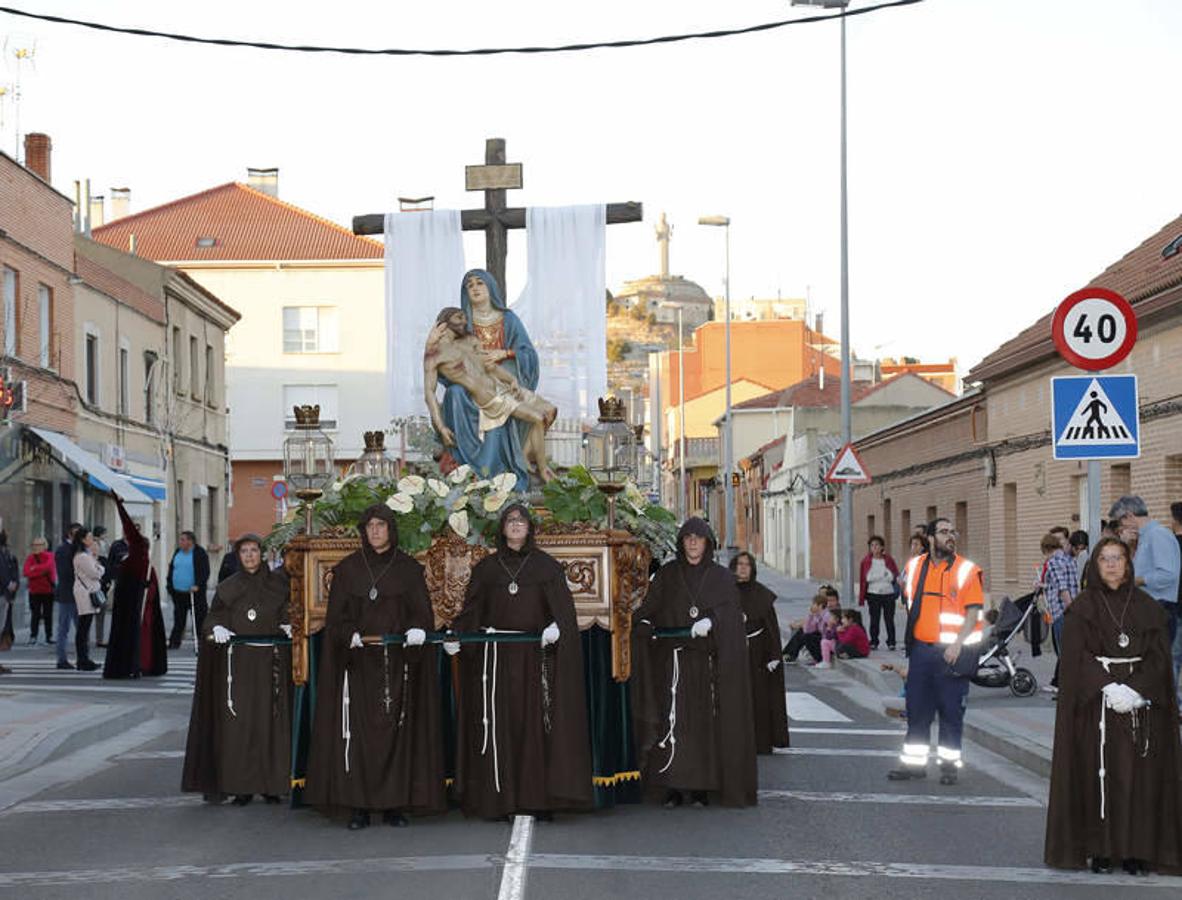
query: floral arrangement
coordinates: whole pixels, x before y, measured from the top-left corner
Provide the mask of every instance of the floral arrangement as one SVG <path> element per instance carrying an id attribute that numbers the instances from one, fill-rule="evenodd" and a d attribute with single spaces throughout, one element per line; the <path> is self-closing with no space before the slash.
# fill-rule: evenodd
<path id="1" fill-rule="evenodd" d="M 546 484 L 543 489 L 544 504 L 555 522 L 561 524 L 586 523 L 598 528 L 606 528 L 608 519 L 608 500 L 588 470 L 580 465 L 571 468 Z M 616 524 L 647 543 L 657 558 L 662 558 L 675 549 L 678 525 L 674 514 L 660 505 L 651 503 L 633 482 L 628 481 L 616 500 Z"/>

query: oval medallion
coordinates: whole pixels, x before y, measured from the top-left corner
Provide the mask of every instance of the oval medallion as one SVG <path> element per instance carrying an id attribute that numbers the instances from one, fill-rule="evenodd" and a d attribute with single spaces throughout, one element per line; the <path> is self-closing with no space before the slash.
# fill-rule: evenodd
<path id="1" fill-rule="evenodd" d="M 377 599 L 378 593 L 376 587 L 371 587 L 368 593 L 368 598 L 372 601 Z"/>
<path id="2" fill-rule="evenodd" d="M 516 581 L 511 581 L 508 586 L 508 592 L 512 595 L 516 595 L 519 589 L 518 585 Z"/>
<path id="3" fill-rule="evenodd" d="M 689 609 L 689 614 L 693 619 L 697 619 L 699 614 L 699 608 L 695 605 L 691 605 Z"/>
<path id="4" fill-rule="evenodd" d="M 1123 632 L 1119 634 L 1117 641 L 1118 645 L 1122 648 L 1128 647 L 1130 640 L 1129 636 Z"/>
<path id="5" fill-rule="evenodd" d="M 257 613 L 255 609 L 251 608 L 247 612 L 247 616 L 248 620 L 252 622 L 257 619 Z"/>

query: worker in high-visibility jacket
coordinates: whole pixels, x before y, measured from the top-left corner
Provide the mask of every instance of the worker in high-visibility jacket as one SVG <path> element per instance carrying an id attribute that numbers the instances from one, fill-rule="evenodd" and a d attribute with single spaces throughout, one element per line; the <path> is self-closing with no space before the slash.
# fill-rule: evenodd
<path id="1" fill-rule="evenodd" d="M 962 762 L 961 746 L 964 714 L 970 679 L 957 674 L 951 667 L 962 653 L 977 653 L 983 638 L 983 581 L 980 567 L 956 553 L 957 532 L 947 519 L 937 518 L 927 526 L 930 553 L 913 558 L 907 566 L 904 594 L 908 607 L 907 641 L 909 665 L 906 681 L 906 704 L 908 727 L 899 766 L 888 773 L 892 781 L 925 777 L 929 754 L 931 724 L 939 716 L 937 756 L 941 771 L 940 784 L 955 785 Z"/>

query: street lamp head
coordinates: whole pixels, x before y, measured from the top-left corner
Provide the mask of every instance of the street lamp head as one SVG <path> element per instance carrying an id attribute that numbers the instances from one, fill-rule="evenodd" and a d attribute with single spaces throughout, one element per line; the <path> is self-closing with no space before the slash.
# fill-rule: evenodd
<path id="1" fill-rule="evenodd" d="M 729 226 L 730 222 L 729 217 L 717 215 L 699 217 L 698 225 L 711 226 Z"/>

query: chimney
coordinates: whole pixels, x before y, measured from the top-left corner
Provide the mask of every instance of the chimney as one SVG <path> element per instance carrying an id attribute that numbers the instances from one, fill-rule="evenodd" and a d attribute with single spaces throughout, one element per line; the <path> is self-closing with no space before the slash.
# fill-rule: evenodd
<path id="1" fill-rule="evenodd" d="M 253 188 L 272 197 L 278 197 L 278 168 L 248 168 L 248 185 Z"/>
<path id="2" fill-rule="evenodd" d="M 97 228 L 105 225 L 105 199 L 103 195 L 95 195 L 90 198 L 90 223 L 92 228 Z"/>
<path id="3" fill-rule="evenodd" d="M 110 212 L 112 221 L 128 216 L 130 213 L 130 188 L 125 187 L 119 188 L 110 188 L 112 202 Z"/>
<path id="4" fill-rule="evenodd" d="M 821 311 L 815 314 L 815 323 L 814 330 L 819 334 L 824 334 L 824 315 Z"/>
<path id="5" fill-rule="evenodd" d="M 51 180 L 51 154 L 52 144 L 49 135 L 42 133 L 28 133 L 25 137 L 24 145 L 25 149 L 25 167 L 49 184 Z"/>

